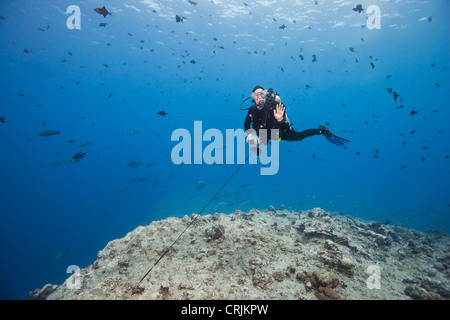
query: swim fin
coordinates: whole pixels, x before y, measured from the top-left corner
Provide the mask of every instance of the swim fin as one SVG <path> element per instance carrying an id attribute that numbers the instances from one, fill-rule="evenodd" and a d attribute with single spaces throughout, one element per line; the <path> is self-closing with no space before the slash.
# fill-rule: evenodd
<path id="1" fill-rule="evenodd" d="M 338 146 L 344 146 L 345 143 L 351 142 L 350 140 L 340 137 L 332 133 L 329 129 L 322 125 L 320 125 L 319 128 L 320 133 L 318 134 L 324 135 L 327 140 L 334 144 Z"/>

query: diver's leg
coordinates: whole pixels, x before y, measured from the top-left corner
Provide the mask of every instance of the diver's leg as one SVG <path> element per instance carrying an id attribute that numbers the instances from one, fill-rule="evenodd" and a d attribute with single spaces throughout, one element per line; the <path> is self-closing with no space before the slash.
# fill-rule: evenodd
<path id="1" fill-rule="evenodd" d="M 300 141 L 304 139 L 315 135 L 319 135 L 321 130 L 317 129 L 309 129 L 299 132 L 298 132 L 291 128 L 286 129 L 288 130 L 282 131 L 281 132 L 281 139 L 287 141 Z"/>

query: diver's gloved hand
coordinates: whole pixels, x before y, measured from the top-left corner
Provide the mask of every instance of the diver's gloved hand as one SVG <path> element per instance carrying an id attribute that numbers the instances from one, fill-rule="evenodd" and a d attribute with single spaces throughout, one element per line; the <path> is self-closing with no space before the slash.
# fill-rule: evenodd
<path id="1" fill-rule="evenodd" d="M 247 143 L 249 143 L 252 147 L 254 146 L 258 146 L 260 143 L 260 138 L 254 134 L 252 133 L 250 133 L 247 137 Z"/>
<path id="2" fill-rule="evenodd" d="M 320 125 L 319 128 L 319 133 L 320 135 L 324 135 L 327 140 L 334 144 L 338 146 L 342 146 L 346 143 L 351 142 L 350 140 L 340 137 L 334 134 L 326 127 L 322 125 Z"/>
<path id="3" fill-rule="evenodd" d="M 247 142 L 250 146 L 252 151 L 258 156 L 262 153 L 261 152 L 259 148 L 259 145 L 261 142 L 260 138 L 256 135 L 252 133 L 250 133 L 247 137 Z"/>

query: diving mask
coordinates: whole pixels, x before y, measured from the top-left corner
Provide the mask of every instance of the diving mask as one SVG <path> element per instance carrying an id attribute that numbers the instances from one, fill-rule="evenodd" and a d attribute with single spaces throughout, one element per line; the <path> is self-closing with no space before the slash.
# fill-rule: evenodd
<path id="1" fill-rule="evenodd" d="M 267 94 L 267 91 L 265 90 L 259 89 L 252 93 L 252 97 L 254 101 L 255 100 L 258 109 L 260 110 L 263 108 L 264 108 L 265 103 Z"/>

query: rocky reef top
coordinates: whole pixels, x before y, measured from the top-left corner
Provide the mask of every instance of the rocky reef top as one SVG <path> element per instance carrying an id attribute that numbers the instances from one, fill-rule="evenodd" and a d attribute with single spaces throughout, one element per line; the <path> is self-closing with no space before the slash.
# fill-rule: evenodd
<path id="1" fill-rule="evenodd" d="M 245 212 L 237 210 L 229 215 L 216 213 L 212 215 L 199 216 L 195 214 L 181 218 L 169 218 L 136 228 L 123 238 L 111 241 L 98 253 L 96 261 L 88 267 L 80 270 L 79 285 L 73 289 L 74 275 L 61 285 L 48 285 L 30 292 L 30 299 L 267 299 L 450 299 L 450 236 L 445 232 L 434 230 L 423 233 L 398 225 L 382 224 L 326 211 L 319 208 L 298 212 L 288 211 L 282 206 L 279 211 L 272 207 L 262 211 L 255 209 Z M 138 285 L 143 276 L 166 251 L 165 255 L 143 281 Z M 169 247 L 193 220 L 195 220 L 174 246 Z"/>

